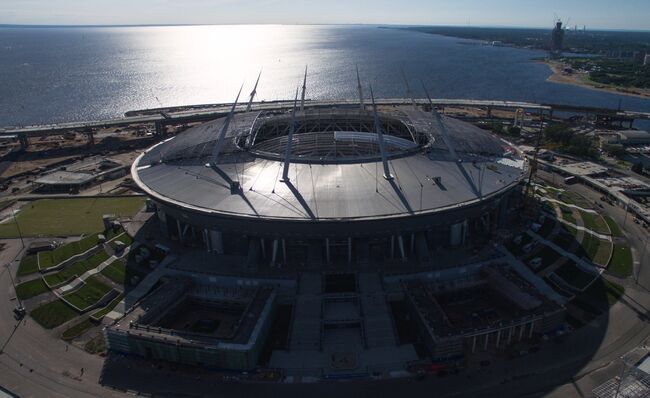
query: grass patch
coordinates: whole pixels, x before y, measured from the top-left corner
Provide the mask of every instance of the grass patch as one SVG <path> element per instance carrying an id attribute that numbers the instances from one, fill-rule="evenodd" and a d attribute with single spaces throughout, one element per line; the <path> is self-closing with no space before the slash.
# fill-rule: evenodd
<path id="1" fill-rule="evenodd" d="M 38 254 L 39 258 L 40 268 L 45 269 L 55 266 L 64 261 L 74 256 L 85 252 L 96 246 L 99 243 L 98 238 L 98 234 L 92 234 L 77 241 L 73 242 L 61 246 L 52 251 L 45 251 Z"/>
<path id="2" fill-rule="evenodd" d="M 35 321 L 43 327 L 47 329 L 51 329 L 60 325 L 76 317 L 79 314 L 61 300 L 57 300 L 43 305 L 33 310 L 30 314 Z"/>
<path id="3" fill-rule="evenodd" d="M 571 249 L 577 242 L 574 236 L 564 230 L 556 235 L 552 241 L 558 246 L 566 251 L 571 251 Z"/>
<path id="4" fill-rule="evenodd" d="M 102 333 L 98 333 L 98 334 L 85 344 L 84 348 L 88 353 L 93 354 L 97 354 L 102 353 L 106 351 L 105 339 Z"/>
<path id="5" fill-rule="evenodd" d="M 116 260 L 108 266 L 101 271 L 101 274 L 105 276 L 114 282 L 120 284 L 125 284 L 126 268 L 126 263 L 122 260 Z"/>
<path id="6" fill-rule="evenodd" d="M 612 218 L 608 216 L 604 216 L 603 218 L 608 225 L 610 229 L 613 236 L 616 237 L 622 237 L 623 235 L 622 231 L 618 225 Z"/>
<path id="7" fill-rule="evenodd" d="M 113 289 L 111 287 L 107 286 L 95 277 L 89 277 L 85 282 L 83 286 L 74 291 L 63 296 L 67 301 L 82 311 L 95 304 L 109 292 Z"/>
<path id="8" fill-rule="evenodd" d="M 560 206 L 561 211 L 562 215 L 562 218 L 566 221 L 575 225 L 577 225 L 577 222 L 573 214 L 573 210 L 571 208 L 561 205 Z"/>
<path id="9" fill-rule="evenodd" d="M 124 295 L 120 294 L 108 304 L 108 305 L 101 309 L 93 313 L 91 316 L 92 317 L 98 320 L 99 320 L 113 310 L 117 305 L 124 297 Z"/>
<path id="10" fill-rule="evenodd" d="M 17 271 L 17 276 L 22 276 L 27 275 L 38 272 L 38 262 L 37 255 L 27 255 L 22 258 Z"/>
<path id="11" fill-rule="evenodd" d="M 556 270 L 555 269 L 555 273 L 566 282 L 575 287 L 579 289 L 583 289 L 597 277 L 597 275 L 593 275 L 585 272 L 580 269 L 576 264 L 572 262 L 568 262 L 563 265 Z"/>
<path id="12" fill-rule="evenodd" d="M 16 215 L 17 222 L 24 236 L 70 236 L 102 232 L 103 228 L 102 215 L 107 214 L 114 214 L 118 216 L 132 216 L 140 210 L 144 203 L 144 197 L 126 197 L 106 198 L 99 197 L 95 198 L 55 199 L 45 199 L 34 201 L 22 207 Z M 18 230 L 15 222 L 11 220 L 8 222 L 0 225 L 0 238 L 18 237 Z"/>
<path id="13" fill-rule="evenodd" d="M 71 327 L 62 333 L 62 339 L 68 341 L 73 339 L 81 335 L 94 326 L 94 325 L 88 318 L 82 321 Z"/>
<path id="14" fill-rule="evenodd" d="M 633 269 L 633 263 L 632 254 L 628 246 L 621 245 L 614 245 L 611 261 L 608 268 L 608 271 L 617 276 L 624 278 L 628 277 L 632 275 Z"/>
<path id="15" fill-rule="evenodd" d="M 41 277 L 27 282 L 22 283 L 16 286 L 16 294 L 19 299 L 24 300 L 38 295 L 47 292 L 49 289 Z"/>
<path id="16" fill-rule="evenodd" d="M 51 287 L 65 282 L 75 277 L 80 276 L 87 271 L 95 268 L 100 264 L 109 258 L 109 255 L 103 250 L 98 253 L 85 260 L 77 261 L 61 271 L 53 274 L 47 275 L 44 277 L 46 281 Z"/>
<path id="17" fill-rule="evenodd" d="M 575 205 L 580 207 L 585 208 L 591 209 L 593 207 L 591 203 L 586 199 L 579 195 L 569 191 L 565 191 L 558 194 L 558 200 L 566 203 Z"/>
<path id="18" fill-rule="evenodd" d="M 124 233 L 115 238 L 115 239 L 108 244 L 115 250 L 117 249 L 117 243 L 115 242 L 119 241 L 122 242 L 125 246 L 126 247 L 130 246 L 133 242 L 133 239 L 128 233 Z"/>
<path id="19" fill-rule="evenodd" d="M 583 220 L 585 228 L 589 229 L 595 232 L 602 234 L 610 234 L 608 226 L 604 219 L 600 215 L 589 213 L 584 211 L 580 211 L 580 214 Z"/>

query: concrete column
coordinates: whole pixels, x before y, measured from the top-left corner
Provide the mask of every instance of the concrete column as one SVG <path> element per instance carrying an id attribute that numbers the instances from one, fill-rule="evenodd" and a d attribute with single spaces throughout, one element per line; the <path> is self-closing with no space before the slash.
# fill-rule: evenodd
<path id="1" fill-rule="evenodd" d="M 484 335 L 485 337 L 484 349 L 487 350 L 488 346 L 489 338 L 489 333 L 487 333 Z"/>
<path id="2" fill-rule="evenodd" d="M 287 260 L 286 243 L 286 241 L 283 237 L 282 242 L 283 260 L 283 261 L 286 265 Z"/>
<path id="3" fill-rule="evenodd" d="M 263 258 L 266 258 L 266 254 L 265 241 L 262 237 L 260 240 L 261 246 L 261 250 Z"/>
<path id="4" fill-rule="evenodd" d="M 476 345 L 476 341 L 477 337 L 475 334 L 473 337 L 472 347 L 472 351 L 470 352 L 474 353 L 475 351 Z"/>
<path id="5" fill-rule="evenodd" d="M 160 121 L 156 121 L 154 125 L 155 129 L 155 134 L 158 136 L 164 136 L 166 133 L 166 129 L 164 124 Z"/>
<path id="6" fill-rule="evenodd" d="M 270 262 L 270 266 L 275 266 L 275 263 L 277 254 L 278 244 L 278 240 L 276 239 L 274 239 L 272 245 L 272 257 Z"/>
<path id="7" fill-rule="evenodd" d="M 390 258 L 392 259 L 394 258 L 395 244 L 394 237 L 395 236 L 391 235 L 390 248 Z"/>
<path id="8" fill-rule="evenodd" d="M 88 145 L 93 146 L 95 142 L 94 139 L 94 135 L 91 131 L 90 133 L 87 133 L 88 141 Z"/>
<path id="9" fill-rule="evenodd" d="M 534 329 L 534 321 L 531 321 L 530 326 L 529 334 L 528 337 L 529 339 L 532 338 L 533 333 Z"/>
<path id="10" fill-rule="evenodd" d="M 407 260 L 407 258 L 405 254 L 404 244 L 403 239 L 401 235 L 398 235 L 398 243 L 400 251 L 402 262 L 406 262 Z"/>
<path id="11" fill-rule="evenodd" d="M 514 326 L 512 327 L 510 327 L 509 330 L 507 343 L 510 344 L 514 328 Z"/>
<path id="12" fill-rule="evenodd" d="M 415 233 L 412 233 L 411 236 L 410 249 L 410 253 L 413 254 L 415 249 Z"/>
<path id="13" fill-rule="evenodd" d="M 521 341 L 523 337 L 524 330 L 526 325 L 525 324 L 521 324 L 520 326 L 519 341 Z"/>
<path id="14" fill-rule="evenodd" d="M 210 237 L 209 232 L 207 229 L 203 229 L 202 231 L 207 251 L 210 252 L 212 251 L 211 245 L 211 241 Z"/>
<path id="15" fill-rule="evenodd" d="M 451 225 L 450 230 L 450 234 L 449 241 L 451 246 L 459 246 L 464 244 L 466 231 L 467 221 L 465 220 L 458 223 Z"/>
<path id="16" fill-rule="evenodd" d="M 330 253 L 329 242 L 329 238 L 325 238 L 326 259 L 326 264 L 330 265 Z"/>
<path id="17" fill-rule="evenodd" d="M 22 150 L 27 149 L 27 148 L 29 145 L 29 140 L 27 135 L 25 134 L 19 134 L 18 137 L 20 144 Z"/>
<path id="18" fill-rule="evenodd" d="M 183 242 L 183 233 L 181 225 L 180 220 L 177 219 L 177 229 L 178 233 L 179 241 L 182 245 Z"/>
<path id="19" fill-rule="evenodd" d="M 501 331 L 500 329 L 497 333 L 496 347 L 498 348 L 499 346 L 501 335 Z"/>
<path id="20" fill-rule="evenodd" d="M 348 237 L 348 263 L 351 264 L 352 262 L 352 238 L 350 237 Z"/>
<path id="21" fill-rule="evenodd" d="M 222 233 L 219 231 L 210 230 L 209 232 L 211 243 L 211 248 L 213 252 L 217 252 L 219 254 L 224 254 L 224 249 Z"/>

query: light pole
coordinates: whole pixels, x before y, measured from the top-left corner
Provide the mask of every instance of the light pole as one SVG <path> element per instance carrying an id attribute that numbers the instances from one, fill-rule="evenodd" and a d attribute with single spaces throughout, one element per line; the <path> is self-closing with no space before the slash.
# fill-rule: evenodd
<path id="1" fill-rule="evenodd" d="M 646 239 L 643 245 L 643 249 L 641 257 L 640 257 L 638 269 L 635 282 L 638 286 L 639 282 L 640 274 L 642 269 L 645 255 L 647 247 L 650 242 L 650 235 L 646 234 Z"/>
<path id="2" fill-rule="evenodd" d="M 25 246 L 21 230 L 19 226 L 19 224 L 16 217 L 16 210 L 12 210 L 12 214 L 15 225 L 16 225 L 19 236 L 23 250 L 25 247 Z"/>

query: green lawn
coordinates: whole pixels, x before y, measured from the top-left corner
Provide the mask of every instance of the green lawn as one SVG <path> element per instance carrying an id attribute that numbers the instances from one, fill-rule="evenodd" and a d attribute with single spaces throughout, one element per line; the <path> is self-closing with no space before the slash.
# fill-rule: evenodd
<path id="1" fill-rule="evenodd" d="M 580 207 L 589 209 L 593 207 L 593 206 L 588 200 L 577 194 L 569 191 L 565 191 L 557 195 L 559 200 L 566 203 L 575 205 Z"/>
<path id="2" fill-rule="evenodd" d="M 17 221 L 24 236 L 70 236 L 95 233 L 103 230 L 102 215 L 107 214 L 113 214 L 119 216 L 132 216 L 140 210 L 144 203 L 144 197 L 124 197 L 112 198 L 99 197 L 95 198 L 45 199 L 35 201 L 23 206 L 16 215 Z M 11 221 L 0 225 L 0 238 L 17 237 L 18 231 L 15 222 Z"/>
<path id="3" fill-rule="evenodd" d="M 99 320 L 114 309 L 117 304 L 124 298 L 124 294 L 120 294 L 114 299 L 105 307 L 101 309 L 100 309 L 92 314 L 91 317 L 97 320 Z"/>
<path id="4" fill-rule="evenodd" d="M 42 278 L 38 278 L 27 282 L 22 283 L 16 286 L 16 294 L 19 299 L 24 300 L 38 295 L 46 292 L 49 290 L 47 286 L 44 282 Z"/>
<path id="5" fill-rule="evenodd" d="M 44 278 L 50 286 L 55 286 L 76 277 L 80 276 L 87 271 L 95 268 L 110 257 L 103 249 L 101 251 L 87 259 L 75 262 L 59 272 L 47 275 Z"/>
<path id="6" fill-rule="evenodd" d="M 22 276 L 27 275 L 38 272 L 38 261 L 36 255 L 27 255 L 22 258 L 17 271 L 17 276 Z"/>
<path id="7" fill-rule="evenodd" d="M 599 215 L 590 213 L 584 211 L 580 211 L 580 214 L 583 220 L 585 228 L 589 229 L 595 232 L 602 234 L 611 234 L 607 224 L 603 218 Z"/>
<path id="8" fill-rule="evenodd" d="M 76 317 L 79 314 L 61 300 L 57 300 L 50 303 L 45 304 L 33 310 L 30 314 L 34 320 L 46 329 L 51 329 L 60 325 Z"/>
<path id="9" fill-rule="evenodd" d="M 111 288 L 100 281 L 100 280 L 93 276 L 85 280 L 85 284 L 76 290 L 63 296 L 63 298 L 76 307 L 83 311 L 87 308 L 95 304 L 103 297 L 112 290 Z"/>
<path id="10" fill-rule="evenodd" d="M 622 237 L 623 235 L 621 230 L 617 223 L 610 217 L 608 216 L 604 216 L 604 218 L 610 229 L 613 236 L 618 237 Z"/>
<path id="11" fill-rule="evenodd" d="M 133 242 L 133 238 L 127 233 L 123 233 L 117 237 L 111 243 L 110 241 L 110 245 L 114 250 L 118 247 L 117 246 L 116 242 L 118 241 L 122 242 L 125 246 L 126 247 L 130 246 Z"/>
<path id="12" fill-rule="evenodd" d="M 74 325 L 62 333 L 62 339 L 69 341 L 81 335 L 94 326 L 94 324 L 88 319 L 86 319 Z"/>
<path id="13" fill-rule="evenodd" d="M 571 285 L 579 289 L 583 289 L 597 277 L 597 275 L 593 275 L 583 271 L 573 262 L 568 262 L 563 265 L 554 272 L 565 281 Z"/>
<path id="14" fill-rule="evenodd" d="M 83 253 L 98 245 L 98 234 L 94 233 L 78 241 L 72 242 L 61 246 L 52 251 L 39 252 L 39 263 L 41 269 L 46 269 L 55 266 L 64 261 L 78 254 Z"/>
<path id="15" fill-rule="evenodd" d="M 622 278 L 632 275 L 633 269 L 633 261 L 631 252 L 628 246 L 621 245 L 614 245 L 614 247 L 611 261 L 608 268 L 608 271 Z"/>
<path id="16" fill-rule="evenodd" d="M 108 266 L 101 271 L 101 275 L 102 274 L 114 282 L 120 284 L 124 284 L 125 280 L 126 270 L 126 263 L 122 260 L 116 260 Z"/>
<path id="17" fill-rule="evenodd" d="M 573 210 L 571 208 L 564 206 L 560 205 L 560 207 L 562 214 L 562 218 L 566 221 L 575 225 L 577 225 L 577 222 L 573 214 Z"/>

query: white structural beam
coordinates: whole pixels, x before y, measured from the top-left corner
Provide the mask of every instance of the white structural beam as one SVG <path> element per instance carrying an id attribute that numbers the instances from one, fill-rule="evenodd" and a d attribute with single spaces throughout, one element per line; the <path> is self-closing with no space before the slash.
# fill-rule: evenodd
<path id="1" fill-rule="evenodd" d="M 298 89 L 296 89 L 290 124 L 289 131 L 287 138 L 287 143 L 285 151 L 282 177 L 281 181 L 285 182 L 289 182 L 290 180 L 288 173 L 289 173 L 290 160 L 291 156 L 292 148 L 293 135 L 295 130 L 295 119 L 297 103 L 298 93 Z"/>
<path id="2" fill-rule="evenodd" d="M 388 180 L 392 180 L 393 176 L 391 175 L 390 170 L 388 163 L 384 140 L 383 139 L 383 132 L 381 124 L 378 115 L 377 108 L 374 97 L 372 86 L 370 86 L 370 90 L 373 109 L 375 129 L 377 135 L 377 139 L 379 144 L 384 173 L 384 178 Z"/>
<path id="3" fill-rule="evenodd" d="M 256 96 L 258 84 L 261 76 L 262 70 L 260 70 L 256 82 L 252 91 L 251 90 L 249 101 L 247 105 L 246 112 L 249 112 L 251 109 L 254 98 Z"/>
<path id="4" fill-rule="evenodd" d="M 459 157 L 452 144 L 452 142 L 445 124 L 440 115 L 436 109 L 425 85 L 421 83 L 430 105 L 432 114 L 442 137 L 443 141 L 452 157 L 455 161 L 459 169 L 478 198 L 482 198 L 481 188 L 476 186 L 465 168 L 463 164 L 463 160 Z"/>
<path id="5" fill-rule="evenodd" d="M 305 70 L 303 82 L 301 98 L 300 110 L 302 111 L 304 110 L 304 106 L 306 91 L 306 82 L 307 76 L 308 66 L 305 66 Z"/>
<path id="6" fill-rule="evenodd" d="M 411 101 L 412 105 L 417 108 L 417 105 L 415 100 L 414 99 L 410 85 L 407 79 L 404 71 L 402 67 L 401 69 L 401 74 L 405 85 L 407 98 L 408 97 Z"/>
<path id="7" fill-rule="evenodd" d="M 217 142 L 213 148 L 210 159 L 210 163 L 213 165 L 217 164 L 219 154 L 223 145 L 227 131 L 228 131 L 229 125 L 235 112 L 235 109 L 239 99 L 241 92 L 243 88 L 243 83 L 240 88 L 236 98 L 226 119 L 220 131 Z"/>
<path id="8" fill-rule="evenodd" d="M 360 79 L 358 64 L 356 67 L 356 74 L 358 86 L 357 85 L 358 91 L 360 108 L 361 110 L 365 110 L 365 106 L 364 102 L 363 91 Z"/>

